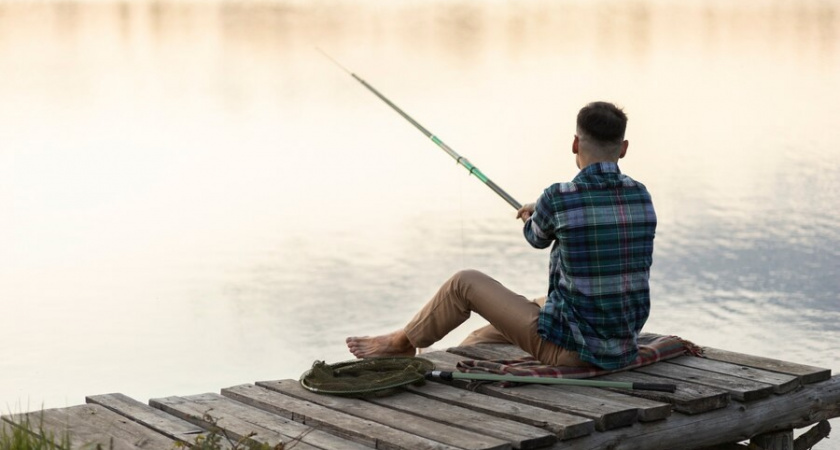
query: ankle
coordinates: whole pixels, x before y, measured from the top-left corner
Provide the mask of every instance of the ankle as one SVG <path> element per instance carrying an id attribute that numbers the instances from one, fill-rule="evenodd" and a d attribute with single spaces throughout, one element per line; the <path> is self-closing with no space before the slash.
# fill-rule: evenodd
<path id="1" fill-rule="evenodd" d="M 412 344 L 404 330 L 399 330 L 393 333 L 392 340 L 392 344 L 398 349 L 407 351 L 416 350 L 416 347 Z"/>

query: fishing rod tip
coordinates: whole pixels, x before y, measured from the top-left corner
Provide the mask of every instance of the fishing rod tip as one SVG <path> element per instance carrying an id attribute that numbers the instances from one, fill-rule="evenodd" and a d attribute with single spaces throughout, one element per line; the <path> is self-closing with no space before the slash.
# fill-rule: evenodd
<path id="1" fill-rule="evenodd" d="M 336 59 L 331 56 L 325 51 L 323 49 L 316 45 L 315 48 L 318 51 L 324 56 L 348 74 L 353 75 L 353 73 L 342 65 Z"/>

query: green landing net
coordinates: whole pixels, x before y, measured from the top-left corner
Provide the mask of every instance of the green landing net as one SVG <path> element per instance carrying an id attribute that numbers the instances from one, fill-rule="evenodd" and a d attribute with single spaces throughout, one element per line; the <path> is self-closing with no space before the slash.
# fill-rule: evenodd
<path id="1" fill-rule="evenodd" d="M 527 376 L 520 376 L 507 374 L 465 373 L 434 370 L 434 364 L 427 359 L 416 357 L 380 357 L 360 359 L 332 364 L 317 360 L 310 369 L 301 376 L 300 383 L 306 389 L 315 393 L 350 397 L 381 397 L 399 392 L 401 387 L 409 385 L 421 385 L 426 380 L 440 380 L 447 383 L 456 380 L 495 382 L 508 382 L 522 384 L 564 385 L 603 388 L 658 391 L 674 393 L 677 385 L 668 383 L 647 383 Z"/>
<path id="2" fill-rule="evenodd" d="M 401 387 L 409 385 L 422 385 L 425 381 L 426 374 L 434 369 L 434 364 L 428 360 L 416 357 L 382 357 L 378 358 L 368 358 L 329 364 L 322 361 L 315 361 L 311 369 L 304 373 L 300 379 L 301 386 L 315 393 L 353 397 L 378 397 L 390 395 L 399 391 Z"/>

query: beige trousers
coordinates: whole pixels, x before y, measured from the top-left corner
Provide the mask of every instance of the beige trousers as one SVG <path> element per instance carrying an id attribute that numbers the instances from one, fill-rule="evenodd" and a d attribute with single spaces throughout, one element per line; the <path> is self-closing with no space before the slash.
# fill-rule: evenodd
<path id="1" fill-rule="evenodd" d="M 422 348 L 430 346 L 468 319 L 473 310 L 491 324 L 475 331 L 466 338 L 461 345 L 472 345 L 480 343 L 496 343 L 515 344 L 545 364 L 559 366 L 589 366 L 589 363 L 581 361 L 577 352 L 571 351 L 544 340 L 539 336 L 537 328 L 542 299 L 532 301 L 509 290 L 500 283 L 479 271 L 465 270 L 457 273 L 443 284 L 433 297 L 403 329 L 414 348 Z"/>

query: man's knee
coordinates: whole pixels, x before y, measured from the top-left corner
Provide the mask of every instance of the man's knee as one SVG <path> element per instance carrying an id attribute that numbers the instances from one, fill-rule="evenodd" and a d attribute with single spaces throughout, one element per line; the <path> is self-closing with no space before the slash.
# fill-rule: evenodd
<path id="1" fill-rule="evenodd" d="M 480 271 L 472 269 L 465 269 L 457 272 L 453 275 L 450 281 L 457 286 L 468 287 L 488 280 L 491 278 Z"/>

